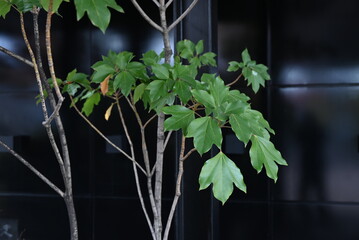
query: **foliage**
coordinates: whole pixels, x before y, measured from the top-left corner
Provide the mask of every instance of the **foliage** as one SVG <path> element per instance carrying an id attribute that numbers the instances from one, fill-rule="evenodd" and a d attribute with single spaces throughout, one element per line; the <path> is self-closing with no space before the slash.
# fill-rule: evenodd
<path id="1" fill-rule="evenodd" d="M 187 39 L 176 43 L 176 52 L 173 65 L 163 63 L 163 53 L 158 54 L 151 50 L 143 54 L 137 62 L 133 53 L 125 51 L 118 53 L 111 51 L 99 61 L 92 65 L 93 73 L 89 78 L 84 74 L 73 70 L 63 83 L 63 91 L 74 97 L 75 102 L 84 101 L 82 111 L 88 116 L 93 112 L 94 106 L 99 104 L 100 100 L 105 97 L 109 98 L 132 97 L 135 103 L 141 100 L 143 104 L 149 111 L 153 110 L 157 113 L 163 112 L 168 116 L 164 124 L 166 131 L 174 131 L 181 130 L 186 138 L 192 138 L 195 149 L 201 156 L 215 146 L 221 151 L 222 140 L 222 128 L 231 128 L 239 140 L 246 145 L 251 142 L 250 151 L 251 163 L 258 173 L 265 167 L 267 176 L 277 181 L 278 164 L 287 165 L 279 152 L 270 141 L 270 134 L 274 134 L 268 123 L 263 117 L 261 113 L 251 108 L 248 96 L 238 90 L 234 90 L 227 86 L 218 74 L 203 73 L 203 67 L 207 66 L 216 67 L 215 53 L 209 52 L 203 53 L 203 40 L 195 44 Z M 233 184 L 242 191 L 246 190 L 241 172 L 231 159 L 229 159 L 222 151 L 218 155 L 208 160 L 202 169 L 199 180 L 201 189 L 207 188 L 209 183 L 213 183 L 214 196 L 224 203 L 233 191 Z M 266 67 L 251 60 L 247 49 L 242 52 L 242 62 L 231 62 L 227 71 L 239 71 L 252 87 L 253 91 L 257 92 L 260 85 L 264 85 L 264 81 L 269 79 Z M 106 113 L 106 118 L 109 118 L 112 107 L 112 103 Z"/>

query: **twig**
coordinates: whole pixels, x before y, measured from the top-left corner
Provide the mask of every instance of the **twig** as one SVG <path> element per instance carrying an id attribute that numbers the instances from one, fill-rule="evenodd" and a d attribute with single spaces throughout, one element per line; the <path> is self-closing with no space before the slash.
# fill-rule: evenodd
<path id="1" fill-rule="evenodd" d="M 171 135 L 173 131 L 169 131 L 166 137 L 164 144 L 164 148 L 165 150 L 170 139 Z"/>
<path id="2" fill-rule="evenodd" d="M 151 206 L 154 218 L 155 219 L 157 219 L 159 214 L 158 210 L 157 210 L 153 191 L 152 184 L 152 178 L 153 174 L 150 173 L 150 162 L 147 145 L 145 131 L 145 129 L 136 107 L 134 103 L 127 97 L 124 99 L 126 99 L 135 116 L 139 126 L 140 126 L 141 136 L 141 147 L 144 161 L 147 174 L 147 187 Z"/>
<path id="3" fill-rule="evenodd" d="M 156 113 L 155 115 L 154 115 L 148 120 L 146 122 L 143 126 L 143 128 L 146 128 L 149 123 L 157 117 Z"/>
<path id="4" fill-rule="evenodd" d="M 12 149 L 7 145 L 4 142 L 0 141 L 0 145 L 1 145 L 15 157 L 28 168 L 37 176 L 50 187 L 57 193 L 62 197 L 64 197 L 64 192 L 63 192 L 54 184 L 47 178 L 42 174 L 34 167 L 27 161 L 21 156 Z"/>
<path id="5" fill-rule="evenodd" d="M 241 73 L 235 80 L 225 86 L 229 86 L 233 85 L 240 80 L 240 78 L 244 75 Z"/>
<path id="6" fill-rule="evenodd" d="M 53 13 L 52 9 L 53 5 L 53 1 L 51 0 L 50 0 L 49 7 L 46 20 L 46 28 L 45 32 L 46 36 L 46 49 L 49 69 L 53 84 L 56 94 L 58 98 L 57 106 L 54 110 L 54 113 L 51 115 L 57 115 L 62 104 L 64 99 L 57 82 L 57 78 L 55 72 L 54 64 L 52 55 L 51 38 L 51 21 Z"/>
<path id="7" fill-rule="evenodd" d="M 158 8 L 160 5 L 158 1 L 157 0 L 153 0 L 153 1 Z"/>
<path id="8" fill-rule="evenodd" d="M 134 175 L 135 175 L 136 186 L 141 205 L 144 213 L 151 232 L 153 239 L 156 240 L 155 235 L 155 233 L 148 215 L 147 211 L 143 198 L 139 180 L 138 178 L 138 174 L 135 162 L 133 162 Z M 120 116 L 120 120 L 122 124 L 125 134 L 130 146 L 132 158 L 133 159 L 135 160 L 135 154 L 132 140 L 129 134 L 128 130 L 121 107 L 118 96 L 116 96 L 116 103 L 118 111 Z"/>
<path id="9" fill-rule="evenodd" d="M 141 206 L 145 215 L 145 217 L 147 221 L 153 240 L 156 240 L 156 236 L 150 219 L 145 206 L 144 200 L 142 195 L 142 191 L 140 187 L 140 183 L 138 177 L 137 169 L 134 163 L 133 162 L 133 167 L 135 178 L 138 195 L 140 200 Z"/>
<path id="10" fill-rule="evenodd" d="M 39 70 L 34 53 L 28 40 L 25 28 L 24 19 L 23 15 L 20 11 L 20 19 L 21 29 L 24 41 L 27 47 L 33 63 L 36 79 L 38 86 L 40 94 L 41 102 L 42 109 L 45 121 L 47 121 L 48 117 L 47 109 L 45 101 L 44 92 L 42 87 L 41 78 Z M 55 141 L 55 139 L 50 126 L 45 127 L 45 128 L 47 132 L 49 139 L 51 145 L 54 151 L 56 157 L 61 168 L 62 174 L 64 174 L 63 161 L 59 150 Z"/>
<path id="11" fill-rule="evenodd" d="M 104 135 L 87 117 L 85 117 L 77 107 L 73 100 L 71 96 L 70 95 L 71 102 L 72 100 L 72 105 L 76 111 L 85 121 L 90 127 L 94 130 L 107 142 L 112 146 L 126 157 L 126 158 L 135 163 L 138 168 L 147 176 L 147 175 L 146 171 L 142 168 L 142 166 L 138 164 L 135 160 L 124 151 L 115 144 Z"/>
<path id="12" fill-rule="evenodd" d="M 187 16 L 188 13 L 193 9 L 196 4 L 197 4 L 198 0 L 193 0 L 193 1 L 189 7 L 184 11 L 186 12 L 183 12 L 181 16 L 176 19 L 168 28 L 168 31 L 170 31 L 181 21 L 182 21 L 185 16 Z"/>
<path id="13" fill-rule="evenodd" d="M 30 67 L 34 67 L 33 63 L 27 59 L 18 55 L 15 53 L 1 46 L 0 47 L 0 51 L 18 60 L 19 60 L 24 63 L 30 66 Z"/>
<path id="14" fill-rule="evenodd" d="M 131 1 L 135 7 L 139 12 L 144 19 L 151 25 L 156 29 L 161 32 L 163 32 L 163 28 L 157 24 L 145 13 L 141 7 L 137 2 L 136 0 L 131 0 Z"/>
<path id="15" fill-rule="evenodd" d="M 165 7 L 166 5 L 166 9 L 167 8 L 170 6 L 173 1 L 174 0 L 170 0 L 166 3 Z"/>

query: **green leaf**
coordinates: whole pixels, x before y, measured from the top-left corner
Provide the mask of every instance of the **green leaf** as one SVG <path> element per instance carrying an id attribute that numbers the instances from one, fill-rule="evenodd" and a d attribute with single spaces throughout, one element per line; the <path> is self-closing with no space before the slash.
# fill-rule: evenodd
<path id="1" fill-rule="evenodd" d="M 227 96 L 229 92 L 229 87 L 227 87 L 224 83 L 224 81 L 219 77 L 215 77 L 214 80 L 209 83 L 209 88 L 210 92 L 214 99 L 216 106 L 218 107 L 222 104 L 224 100 Z"/>
<path id="2" fill-rule="evenodd" d="M 248 49 L 246 49 L 242 52 L 241 56 L 242 54 L 242 60 L 245 65 L 247 65 L 251 60 L 251 58 L 249 54 Z"/>
<path id="3" fill-rule="evenodd" d="M 113 85 L 115 92 L 117 89 L 121 89 L 121 91 L 124 96 L 128 96 L 131 90 L 133 85 L 136 81 L 136 80 L 132 75 L 132 74 L 126 71 L 122 71 L 115 77 Z"/>
<path id="4" fill-rule="evenodd" d="M 97 27 L 104 33 L 106 30 L 109 24 L 111 16 L 111 11 L 110 13 L 109 7 L 114 9 L 119 12 L 123 13 L 124 12 L 121 6 L 118 5 L 115 0 L 74 0 L 76 8 L 77 14 L 77 20 L 80 20 L 84 15 L 86 11 L 88 13 L 87 14 L 92 24 Z"/>
<path id="5" fill-rule="evenodd" d="M 196 44 L 195 48 L 196 52 L 197 55 L 202 54 L 204 49 L 203 40 L 201 40 Z"/>
<path id="6" fill-rule="evenodd" d="M 141 59 L 144 63 L 147 66 L 151 66 L 157 64 L 160 60 L 161 58 L 160 57 L 155 51 L 151 50 L 143 54 L 143 57 Z"/>
<path id="7" fill-rule="evenodd" d="M 77 92 L 80 87 L 81 86 L 75 83 L 71 83 L 73 84 L 69 84 L 65 85 L 62 91 L 63 92 L 67 92 L 69 95 L 74 96 Z"/>
<path id="8" fill-rule="evenodd" d="M 97 83 L 101 83 L 108 75 L 113 74 L 115 73 L 115 69 L 107 64 L 102 62 L 99 62 L 92 66 L 92 67 L 95 71 L 93 75 L 92 76 L 92 82 Z"/>
<path id="9" fill-rule="evenodd" d="M 125 70 L 130 61 L 132 60 L 134 56 L 132 52 L 124 51 L 120 53 L 116 56 L 116 64 L 120 70 Z"/>
<path id="10" fill-rule="evenodd" d="M 148 78 L 146 70 L 145 65 L 139 62 L 133 61 L 135 62 L 129 62 L 126 67 L 126 70 L 129 72 L 136 78 L 144 80 L 147 80 Z"/>
<path id="11" fill-rule="evenodd" d="M 250 109 L 246 108 L 244 112 L 237 113 L 235 114 L 231 114 L 229 118 L 229 122 L 238 139 L 244 143 L 247 144 L 252 136 L 253 135 L 257 135 L 267 139 L 271 138 L 267 130 L 272 131 L 267 121 L 265 121 L 261 113 L 255 110 Z"/>
<path id="12" fill-rule="evenodd" d="M 286 161 L 283 158 L 280 153 L 269 140 L 259 136 L 253 135 L 251 139 L 252 145 L 250 151 L 250 155 L 252 166 L 256 169 L 258 173 L 261 172 L 263 165 L 265 166 L 267 176 L 275 181 L 277 180 L 278 167 L 277 164 L 282 165 L 287 165 Z"/>
<path id="13" fill-rule="evenodd" d="M 11 7 L 11 3 L 8 3 L 10 2 L 4 0 L 0 0 L 0 16 L 1 16 L 5 19 L 6 16 L 9 11 L 10 11 Z"/>
<path id="14" fill-rule="evenodd" d="M 144 93 L 147 86 L 146 84 L 142 83 L 140 84 L 135 88 L 134 93 L 134 103 L 138 102 L 139 99 L 141 99 Z"/>
<path id="15" fill-rule="evenodd" d="M 148 89 L 150 92 L 150 97 L 152 101 L 155 101 L 164 96 L 167 95 L 168 92 L 167 91 L 166 82 L 162 80 L 154 80 L 148 85 L 146 89 Z"/>
<path id="16" fill-rule="evenodd" d="M 206 152 L 210 150 L 214 143 L 218 148 L 221 148 L 222 140 L 222 133 L 217 121 L 211 117 L 207 116 L 208 117 L 203 117 L 195 119 L 189 124 L 187 137 L 193 137 L 194 145 L 196 149 L 201 155 Z"/>
<path id="17" fill-rule="evenodd" d="M 241 68 L 243 68 L 243 62 L 242 64 L 236 61 L 233 61 L 229 62 L 229 65 L 227 69 L 228 72 L 235 72 L 239 70 Z"/>
<path id="18" fill-rule="evenodd" d="M 255 64 L 252 66 L 248 67 L 244 67 L 242 71 L 243 75 L 248 82 L 248 85 L 252 85 L 252 88 L 255 93 L 259 91 L 260 86 L 265 86 L 265 82 L 266 80 L 270 80 L 270 77 L 267 71 L 268 69 L 267 67 L 262 64 L 255 65 Z"/>
<path id="19" fill-rule="evenodd" d="M 223 152 L 219 152 L 216 156 L 206 161 L 200 173 L 199 179 L 200 189 L 201 190 L 208 188 L 209 185 L 213 183 L 213 189 L 212 189 L 214 196 L 224 204 L 229 198 L 233 191 L 233 184 L 239 189 L 246 193 L 246 186 L 243 180 L 243 176 L 240 170 L 231 159 L 229 159 Z"/>
<path id="20" fill-rule="evenodd" d="M 166 131 L 183 129 L 184 136 L 185 134 L 186 136 L 188 125 L 195 119 L 193 111 L 183 106 L 179 105 L 172 105 L 174 106 L 164 107 L 162 111 L 166 114 L 168 115 L 172 115 L 172 116 L 166 119 L 164 123 L 164 128 L 165 126 Z"/>
<path id="21" fill-rule="evenodd" d="M 246 95 L 247 94 L 242 93 L 238 90 L 231 90 L 227 96 L 227 99 L 226 100 L 231 102 L 240 101 L 246 103 L 251 99 Z"/>
<path id="22" fill-rule="evenodd" d="M 180 56 L 181 57 L 185 59 L 189 59 L 193 57 L 194 55 L 195 48 L 195 44 L 192 41 L 188 40 L 184 40 L 177 42 L 176 47 L 177 52 Z"/>
<path id="23" fill-rule="evenodd" d="M 169 72 L 167 68 L 164 65 L 156 64 L 152 66 L 152 70 L 155 75 L 158 79 L 168 79 L 169 77 Z"/>
<path id="24" fill-rule="evenodd" d="M 200 61 L 201 61 L 203 65 L 207 65 L 215 67 L 217 66 L 216 59 L 215 61 L 216 54 L 212 52 L 208 52 L 206 53 L 201 56 L 200 57 Z"/>
<path id="25" fill-rule="evenodd" d="M 189 86 L 186 82 L 180 81 L 176 81 L 174 88 L 174 92 L 178 95 L 183 104 L 187 103 L 188 101 L 192 96 L 192 94 Z"/>
<path id="26" fill-rule="evenodd" d="M 87 117 L 93 112 L 93 109 L 95 105 L 99 105 L 97 104 L 99 103 L 101 98 L 100 93 L 94 93 L 93 95 L 86 99 L 86 100 L 83 106 L 82 111 L 83 112 L 84 112 Z"/>
<path id="27" fill-rule="evenodd" d="M 215 106 L 215 102 L 214 97 L 207 92 L 208 91 L 194 89 L 192 92 L 193 95 L 197 101 L 198 102 L 202 104 L 207 108 L 214 108 Z"/>

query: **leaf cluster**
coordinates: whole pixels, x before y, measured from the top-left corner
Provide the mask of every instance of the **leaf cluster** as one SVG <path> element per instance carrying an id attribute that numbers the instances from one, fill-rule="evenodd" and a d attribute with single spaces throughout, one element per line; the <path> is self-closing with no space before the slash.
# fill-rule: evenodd
<path id="1" fill-rule="evenodd" d="M 206 162 L 200 174 L 200 189 L 205 189 L 212 183 L 215 196 L 224 203 L 229 197 L 233 190 L 233 184 L 244 192 L 246 188 L 240 170 L 221 150 L 223 137 L 221 128 L 230 128 L 239 140 L 246 145 L 250 144 L 250 155 L 253 168 L 261 172 L 264 166 L 267 176 L 277 181 L 278 164 L 286 166 L 286 162 L 270 140 L 270 135 L 275 133 L 261 113 L 251 108 L 250 99 L 247 95 L 226 85 L 218 74 L 203 73 L 203 66 L 216 67 L 215 53 L 203 51 L 203 40 L 195 44 L 187 39 L 176 43 L 176 53 L 172 64 L 164 63 L 164 52 L 158 54 L 152 50 L 143 54 L 140 59 L 136 59 L 133 53 L 125 51 L 118 53 L 111 51 L 99 61 L 92 65 L 93 72 L 91 77 L 73 70 L 62 84 L 63 91 L 74 97 L 75 102 L 84 101 L 82 111 L 88 116 L 93 112 L 94 106 L 99 104 L 102 98 L 119 99 L 123 97 L 135 104 L 141 101 L 144 107 L 149 110 L 168 115 L 164 123 L 165 131 L 174 131 L 181 130 L 185 137 L 193 139 L 193 145 L 201 156 L 215 146 L 220 150 L 219 154 Z M 242 62 L 230 62 L 227 71 L 237 71 L 241 69 L 241 74 L 255 92 L 269 79 L 266 67 L 251 60 L 248 50 L 244 50 L 242 54 Z M 113 106 L 112 104 L 104 116 L 108 119 Z"/>

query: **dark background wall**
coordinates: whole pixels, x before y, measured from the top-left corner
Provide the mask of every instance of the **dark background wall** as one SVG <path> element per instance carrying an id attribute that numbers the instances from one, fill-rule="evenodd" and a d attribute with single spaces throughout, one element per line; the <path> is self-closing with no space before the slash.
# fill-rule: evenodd
<path id="1" fill-rule="evenodd" d="M 359 2 L 351 0 L 314 1 L 278 0 L 241 0 L 235 8 L 229 1 L 200 1 L 192 13 L 172 36 L 173 40 L 187 39 L 205 41 L 206 50 L 218 52 L 218 71 L 227 82 L 233 79 L 234 75 L 226 72 L 227 62 L 240 59 L 240 52 L 247 47 L 254 59 L 270 67 L 272 81 L 253 98 L 252 106 L 262 111 L 277 132 L 273 139 L 290 166 L 280 168 L 278 181 L 276 185 L 262 174 L 258 174 L 251 168 L 247 152 L 240 143 L 233 145 L 234 139 L 230 132 L 225 132 L 224 148 L 242 169 L 248 189 L 247 195 L 237 191 L 223 207 L 211 195 L 210 190 L 198 192 L 197 179 L 203 160 L 195 158 L 186 160 L 183 193 L 173 228 L 171 239 L 182 240 L 230 240 L 235 239 L 260 240 L 333 239 L 356 240 L 359 236 L 359 197 L 357 185 L 359 178 L 359 67 L 358 53 L 359 27 L 357 29 Z M 66 107 L 62 108 L 72 156 L 75 193 L 81 239 L 150 239 L 145 220 L 137 197 L 131 164 L 119 154 L 112 152 L 100 138 L 71 110 Z M 149 49 L 161 50 L 161 36 L 151 29 L 128 2 L 122 3 L 127 15 L 116 14 L 105 36 L 86 21 L 76 22 L 74 9 L 65 3 L 61 10 L 64 18 L 54 18 L 54 52 L 58 76 L 63 77 L 74 68 L 89 73 L 89 67 L 111 48 L 115 51 L 128 50 L 138 55 Z M 63 201 L 7 152 L 0 152 L 0 227 L 10 223 L 13 232 L 27 239 L 68 239 L 67 218 Z M 35 105 L 36 87 L 32 71 L 29 67 L 0 53 L 0 135 L 53 181 L 61 184 L 61 178 L 41 124 L 41 107 Z M 0 45 L 27 57 L 25 46 L 21 40 L 17 14 L 11 13 L 6 22 L 0 20 Z M 102 118 L 107 106 L 103 105 L 92 118 L 107 135 L 121 141 L 124 134 L 114 120 L 108 124 Z M 164 206 L 167 213 L 174 193 L 173 186 L 176 174 L 176 163 L 166 162 L 169 171 L 165 177 L 168 182 L 164 189 Z M 174 5 L 173 15 L 178 17 L 190 0 L 177 0 Z M 172 139 L 168 157 L 174 159 L 178 150 L 176 136 Z M 254 95 L 243 82 L 235 86 L 250 95 Z M 151 1 L 147 1 L 150 14 L 156 15 L 158 11 L 151 11 Z M 31 30 L 31 19 L 27 19 L 27 28 Z"/>

